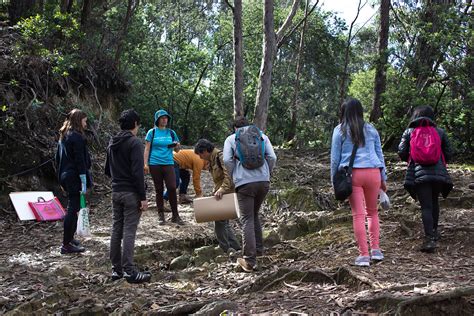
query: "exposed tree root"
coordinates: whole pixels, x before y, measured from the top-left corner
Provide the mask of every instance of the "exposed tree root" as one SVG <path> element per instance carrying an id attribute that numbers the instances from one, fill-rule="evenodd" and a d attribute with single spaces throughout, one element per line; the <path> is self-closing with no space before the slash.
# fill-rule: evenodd
<path id="1" fill-rule="evenodd" d="M 287 269 L 280 269 L 272 273 L 262 276 L 256 279 L 255 282 L 249 285 L 245 285 L 238 288 L 236 292 L 240 294 L 243 293 L 256 292 L 260 292 L 265 291 L 278 286 L 284 282 L 296 282 L 294 281 L 309 283 L 326 283 L 334 284 L 335 282 L 333 278 L 328 274 L 323 271 L 319 270 L 315 270 L 303 271 Z"/>
<path id="2" fill-rule="evenodd" d="M 474 296 L 474 287 L 466 287 L 464 288 L 458 288 L 448 292 L 435 294 L 412 297 L 407 298 L 403 296 L 399 295 L 384 294 L 370 299 L 362 299 L 358 300 L 352 310 L 365 310 L 369 309 L 381 313 L 389 313 L 397 315 L 456 315 L 474 315 L 474 308 L 473 304 L 469 302 L 468 297 Z"/>
<path id="3" fill-rule="evenodd" d="M 334 279 L 337 284 L 346 284 L 355 287 L 359 290 L 361 290 L 368 287 L 376 289 L 381 287 L 368 278 L 358 274 L 354 271 L 348 267 L 340 267 L 333 276 Z"/>

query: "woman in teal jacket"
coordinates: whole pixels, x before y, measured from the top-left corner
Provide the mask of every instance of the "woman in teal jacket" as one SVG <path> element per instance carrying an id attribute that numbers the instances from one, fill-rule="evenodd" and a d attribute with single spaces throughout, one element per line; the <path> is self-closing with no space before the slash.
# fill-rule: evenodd
<path id="1" fill-rule="evenodd" d="M 173 150 L 178 152 L 180 147 L 179 139 L 174 130 L 167 127 L 171 117 L 165 110 L 161 109 L 155 113 L 155 127 L 151 129 L 147 132 L 144 156 L 145 173 L 151 173 L 156 191 L 156 201 L 159 217 L 159 224 L 162 225 L 165 223 L 164 210 L 164 202 L 163 195 L 164 187 L 163 182 L 165 183 L 172 212 L 172 217 L 171 221 L 180 225 L 184 224 L 178 213 L 177 204 L 175 171 L 174 170 Z"/>

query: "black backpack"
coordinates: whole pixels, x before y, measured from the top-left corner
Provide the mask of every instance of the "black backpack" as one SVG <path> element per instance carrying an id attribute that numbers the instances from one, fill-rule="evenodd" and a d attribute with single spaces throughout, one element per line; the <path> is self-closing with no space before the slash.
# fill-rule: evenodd
<path id="1" fill-rule="evenodd" d="M 256 169 L 264 165 L 265 159 L 265 151 L 263 134 L 261 130 L 254 125 L 238 128 L 235 134 L 236 152 L 236 157 L 242 164 L 245 168 L 250 169 Z"/>

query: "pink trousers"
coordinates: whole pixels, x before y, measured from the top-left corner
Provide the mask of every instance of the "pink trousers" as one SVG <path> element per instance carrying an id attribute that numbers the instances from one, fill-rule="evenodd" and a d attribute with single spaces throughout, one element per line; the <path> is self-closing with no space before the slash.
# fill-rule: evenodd
<path id="1" fill-rule="evenodd" d="M 369 168 L 365 169 L 353 169 L 352 180 L 352 187 L 353 191 L 349 199 L 352 211 L 354 235 L 358 245 L 360 256 L 369 256 L 369 250 L 367 242 L 367 238 L 365 222 L 367 217 L 370 247 L 372 249 L 379 249 L 379 241 L 380 229 L 377 204 L 379 191 L 381 184 L 381 176 L 379 168 Z"/>

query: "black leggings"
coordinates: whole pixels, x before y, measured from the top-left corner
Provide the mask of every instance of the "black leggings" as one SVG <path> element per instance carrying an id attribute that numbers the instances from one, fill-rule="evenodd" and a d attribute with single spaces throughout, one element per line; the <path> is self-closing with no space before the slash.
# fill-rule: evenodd
<path id="1" fill-rule="evenodd" d="M 74 235 L 77 229 L 78 213 L 80 209 L 80 197 L 81 183 L 78 175 L 74 174 L 63 173 L 61 176 L 61 184 L 63 188 L 67 191 L 68 196 L 68 200 L 67 211 L 64 219 L 64 223 L 63 244 L 66 245 L 70 243 L 74 239 Z"/>
<path id="2" fill-rule="evenodd" d="M 434 231 L 438 229 L 439 213 L 439 203 L 438 199 L 441 191 L 441 183 L 427 182 L 429 183 L 424 183 L 416 184 L 415 187 L 416 193 L 421 206 L 422 215 L 422 219 L 424 227 L 425 235 L 432 237 L 434 236 Z"/>

